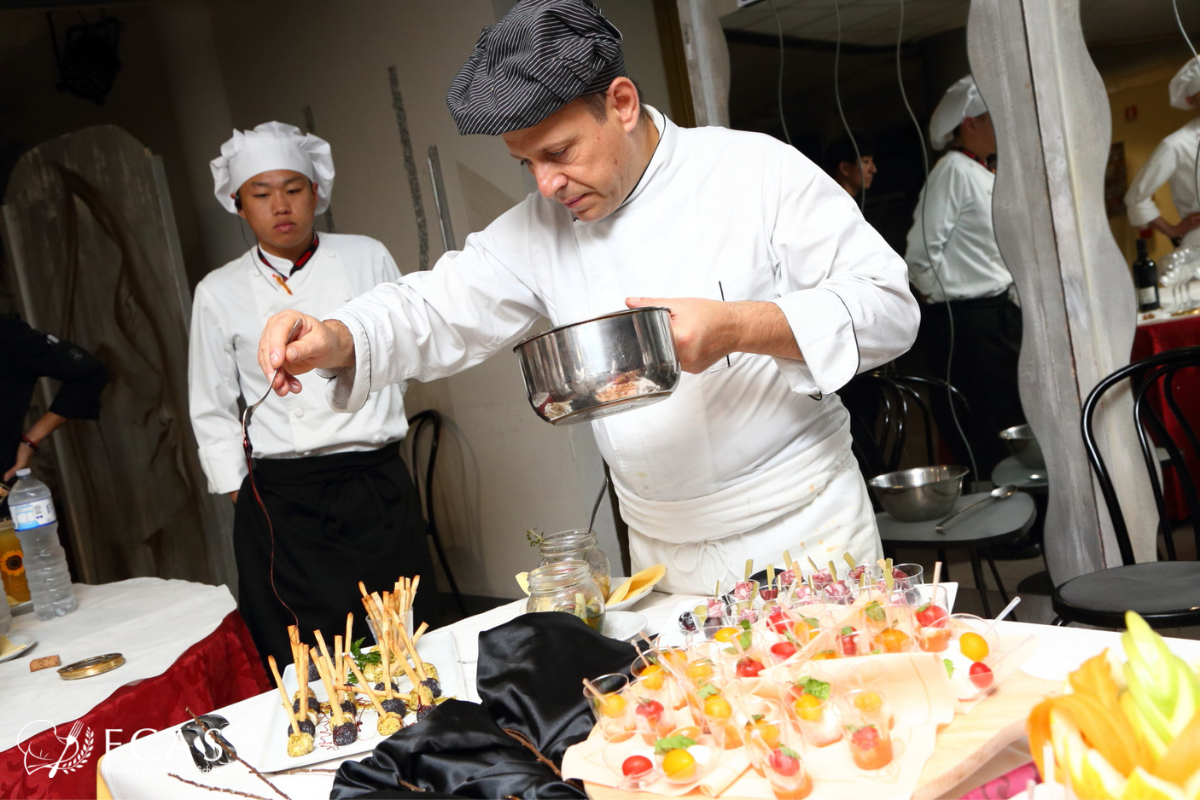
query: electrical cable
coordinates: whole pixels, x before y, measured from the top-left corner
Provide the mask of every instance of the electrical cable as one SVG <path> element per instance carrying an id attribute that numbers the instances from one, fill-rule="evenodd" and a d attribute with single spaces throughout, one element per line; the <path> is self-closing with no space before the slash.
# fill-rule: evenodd
<path id="1" fill-rule="evenodd" d="M 929 259 L 929 271 L 933 276 L 942 294 L 949 324 L 949 351 L 946 368 L 947 397 L 952 419 L 956 429 L 966 448 L 972 472 L 976 481 L 983 480 L 978 471 L 975 455 L 957 414 L 951 379 L 955 344 L 955 329 L 954 318 L 951 302 L 939 275 L 929 246 L 927 234 L 926 207 L 930 171 L 927 145 L 922 128 L 908 100 L 904 85 L 901 66 L 901 50 L 903 38 L 904 14 L 904 0 L 899 1 L 900 16 L 896 50 L 896 65 L 898 81 L 903 103 L 917 133 L 920 142 L 925 178 L 925 184 L 921 193 L 920 211 L 922 235 L 926 254 Z"/>
<path id="2" fill-rule="evenodd" d="M 773 0 L 768 0 L 775 19 L 779 42 L 779 67 L 777 83 L 777 95 L 778 111 L 786 143 L 792 146 L 792 141 L 788 130 L 784 112 L 783 95 L 784 62 L 785 56 L 785 49 L 783 31 L 780 19 Z"/>
<path id="3" fill-rule="evenodd" d="M 1200 65 L 1200 56 L 1187 33 L 1181 19 L 1177 0 L 1172 0 L 1173 8 L 1176 20 L 1182 35 L 1198 65 Z M 1194 162 L 1194 189 L 1196 197 L 1200 199 L 1200 143 L 1198 141 L 1196 155 Z"/>
<path id="4" fill-rule="evenodd" d="M 860 171 L 860 177 L 864 178 L 859 195 L 860 208 L 865 210 L 866 184 L 862 158 L 857 143 L 845 116 L 840 96 L 839 76 L 840 58 L 840 53 L 842 41 L 842 34 L 840 14 L 840 5 L 838 0 L 834 0 L 834 4 L 837 28 L 836 35 L 834 69 L 834 91 L 836 104 L 840 118 L 853 147 L 858 167 Z"/>

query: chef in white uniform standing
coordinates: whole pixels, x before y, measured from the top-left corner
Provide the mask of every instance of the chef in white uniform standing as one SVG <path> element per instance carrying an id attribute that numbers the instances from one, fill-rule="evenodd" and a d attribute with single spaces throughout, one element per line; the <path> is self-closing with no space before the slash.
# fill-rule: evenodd
<path id="1" fill-rule="evenodd" d="M 281 365 L 275 388 L 284 396 L 301 388 L 295 376 L 316 368 L 332 378 L 327 395 L 334 408 L 354 410 L 373 392 L 400 380 L 433 380 L 470 367 L 520 339 L 544 315 L 557 325 L 596 317 L 628 306 L 668 305 L 685 375 L 668 401 L 591 423 L 613 477 L 629 536 L 634 569 L 660 562 L 668 566 L 664 589 L 709 594 L 717 580 L 740 578 L 746 559 L 779 564 L 783 549 L 823 564 L 848 552 L 856 559 L 875 559 L 881 550 L 869 497 L 851 454 L 848 414 L 834 393 L 858 372 L 878 367 L 908 349 L 914 338 L 918 317 L 902 260 L 864 220 L 847 193 L 798 151 L 768 136 L 716 128 L 682 129 L 641 100 L 625 71 L 620 35 L 589 0 L 522 0 L 496 26 L 486 29 L 449 89 L 448 104 L 461 134 L 499 135 L 539 189 L 434 267 L 375 290 L 322 319 L 292 311 L 276 315 L 263 332 L 259 362 L 266 373 Z M 297 318 L 304 322 L 300 340 L 285 348 L 286 332 Z"/>
<path id="2" fill-rule="evenodd" d="M 1170 105 L 1174 108 L 1195 113 L 1196 117 L 1179 129 L 1167 136 L 1156 148 L 1134 178 L 1124 198 L 1130 224 L 1138 229 L 1152 228 L 1174 240 L 1177 245 L 1200 246 L 1200 188 L 1197 184 L 1197 157 L 1200 146 L 1200 60 L 1193 58 L 1182 67 L 1169 84 Z M 1154 194 L 1163 183 L 1169 183 L 1172 200 L 1180 217 L 1180 223 L 1171 224 L 1163 218 L 1153 198 Z"/>
<path id="3" fill-rule="evenodd" d="M 369 635 L 362 620 L 358 580 L 371 591 L 390 589 L 398 575 L 433 574 L 418 497 L 398 452 L 407 429 L 401 386 L 395 382 L 366 397 L 353 414 L 334 413 L 319 394 L 324 382 L 314 375 L 299 379 L 315 384 L 308 393 L 270 399 L 255 411 L 250 428 L 256 482 L 274 531 L 256 502 L 243 449 L 239 404 L 255 403 L 269 387 L 255 360 L 264 321 L 286 308 L 297 308 L 316 316 L 327 316 L 353 297 L 400 279 L 400 272 L 382 243 L 368 237 L 315 232 L 313 218 L 328 207 L 335 173 L 329 144 L 286 123 L 269 122 L 247 131 L 237 131 L 211 163 L 217 201 L 248 222 L 257 242 L 241 257 L 207 275 L 197 286 L 193 306 L 189 360 L 190 414 L 210 492 L 229 494 L 235 503 L 234 545 L 239 585 L 239 607 L 262 658 L 272 655 L 282 664 L 292 661 L 286 627 L 298 620 L 303 639 L 310 642 L 313 630 L 343 631 L 347 612 L 356 612 L 356 638 Z M 416 609 L 417 619 L 430 618 L 431 606 Z M 433 591 L 419 594 L 417 603 L 428 603 Z"/>
<path id="4" fill-rule="evenodd" d="M 920 194 L 908 236 L 906 254 L 912 282 L 927 301 L 922 307 L 921 339 L 929 352 L 932 371 L 944 373 L 951 351 L 950 313 L 954 315 L 952 382 L 966 397 L 971 409 L 971 444 L 980 473 L 974 480 L 989 481 L 993 467 L 1007 455 L 999 431 L 1024 422 L 1017 377 L 1022 331 L 1021 309 L 1013 302 L 1013 279 L 1001 255 L 993 227 L 992 202 L 995 173 L 990 161 L 997 150 L 992 122 L 972 76 L 968 75 L 950 86 L 930 118 L 930 144 L 935 150 L 948 150 L 934 165 Z"/>

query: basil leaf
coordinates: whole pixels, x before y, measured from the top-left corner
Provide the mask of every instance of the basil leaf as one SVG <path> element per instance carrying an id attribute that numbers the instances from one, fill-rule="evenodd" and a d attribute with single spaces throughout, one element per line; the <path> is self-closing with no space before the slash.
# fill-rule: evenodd
<path id="1" fill-rule="evenodd" d="M 803 681 L 802 688 L 805 693 L 810 694 L 821 700 L 828 700 L 830 697 L 831 687 L 829 683 L 810 677 Z"/>
<path id="2" fill-rule="evenodd" d="M 672 750 L 681 749 L 686 749 L 696 744 L 696 741 L 684 735 L 676 735 L 666 738 L 657 740 L 655 744 L 655 755 L 662 755 Z"/>

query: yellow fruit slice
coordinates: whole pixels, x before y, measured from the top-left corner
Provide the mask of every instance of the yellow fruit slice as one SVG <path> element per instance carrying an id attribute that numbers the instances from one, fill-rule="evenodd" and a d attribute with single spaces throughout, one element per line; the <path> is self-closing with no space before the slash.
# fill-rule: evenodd
<path id="1" fill-rule="evenodd" d="M 515 578 L 519 586 L 526 595 L 530 594 L 528 583 L 528 572 L 521 572 L 516 575 Z"/>
<path id="2" fill-rule="evenodd" d="M 1126 783 L 1123 793 L 1119 796 L 1120 800 L 1187 800 L 1184 790 L 1179 786 L 1155 776 L 1138 767 L 1133 772 Z"/>

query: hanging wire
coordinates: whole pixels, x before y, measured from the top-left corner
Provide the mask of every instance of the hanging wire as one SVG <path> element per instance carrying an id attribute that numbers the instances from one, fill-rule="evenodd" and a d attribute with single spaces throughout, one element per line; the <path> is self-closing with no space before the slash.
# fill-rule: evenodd
<path id="1" fill-rule="evenodd" d="M 834 71 L 834 90 L 837 109 L 843 125 L 854 149 L 857 165 L 860 171 L 860 176 L 865 178 L 862 158 L 857 144 L 844 113 L 840 95 L 839 77 L 840 55 L 842 40 L 842 34 L 840 14 L 840 6 L 838 0 L 834 0 L 834 4 L 837 28 L 835 50 Z M 863 179 L 859 197 L 860 207 L 865 210 L 865 201 L 867 188 Z"/>
<path id="2" fill-rule="evenodd" d="M 896 49 L 896 71 L 902 100 L 919 138 L 925 178 L 925 185 L 921 194 L 921 206 L 920 211 L 922 236 L 926 254 L 930 260 L 929 269 L 942 293 L 949 324 L 949 352 L 946 367 L 947 396 L 952 419 L 956 429 L 966 448 L 972 472 L 977 482 L 981 480 L 978 470 L 974 452 L 961 424 L 957 413 L 955 399 L 952 389 L 952 367 L 955 348 L 955 324 L 951 302 L 939 275 L 928 245 L 926 213 L 926 203 L 930 170 L 927 146 L 923 130 L 908 100 L 902 74 L 901 61 L 904 21 L 904 0 L 899 1 L 900 18 Z"/>
<path id="3" fill-rule="evenodd" d="M 1187 33 L 1182 21 L 1179 10 L 1177 0 L 1172 0 L 1172 4 L 1176 20 L 1184 39 L 1192 53 L 1194 59 L 1200 66 L 1200 56 Z M 1194 162 L 1194 191 L 1197 198 L 1200 198 L 1200 142 L 1198 142 L 1196 154 Z"/>
<path id="4" fill-rule="evenodd" d="M 777 83 L 777 101 L 780 120 L 786 143 L 792 146 L 792 141 L 787 126 L 783 101 L 783 88 L 785 53 L 784 37 L 780 18 L 776 9 L 774 0 L 768 0 L 775 19 L 779 42 L 779 67 Z"/>

